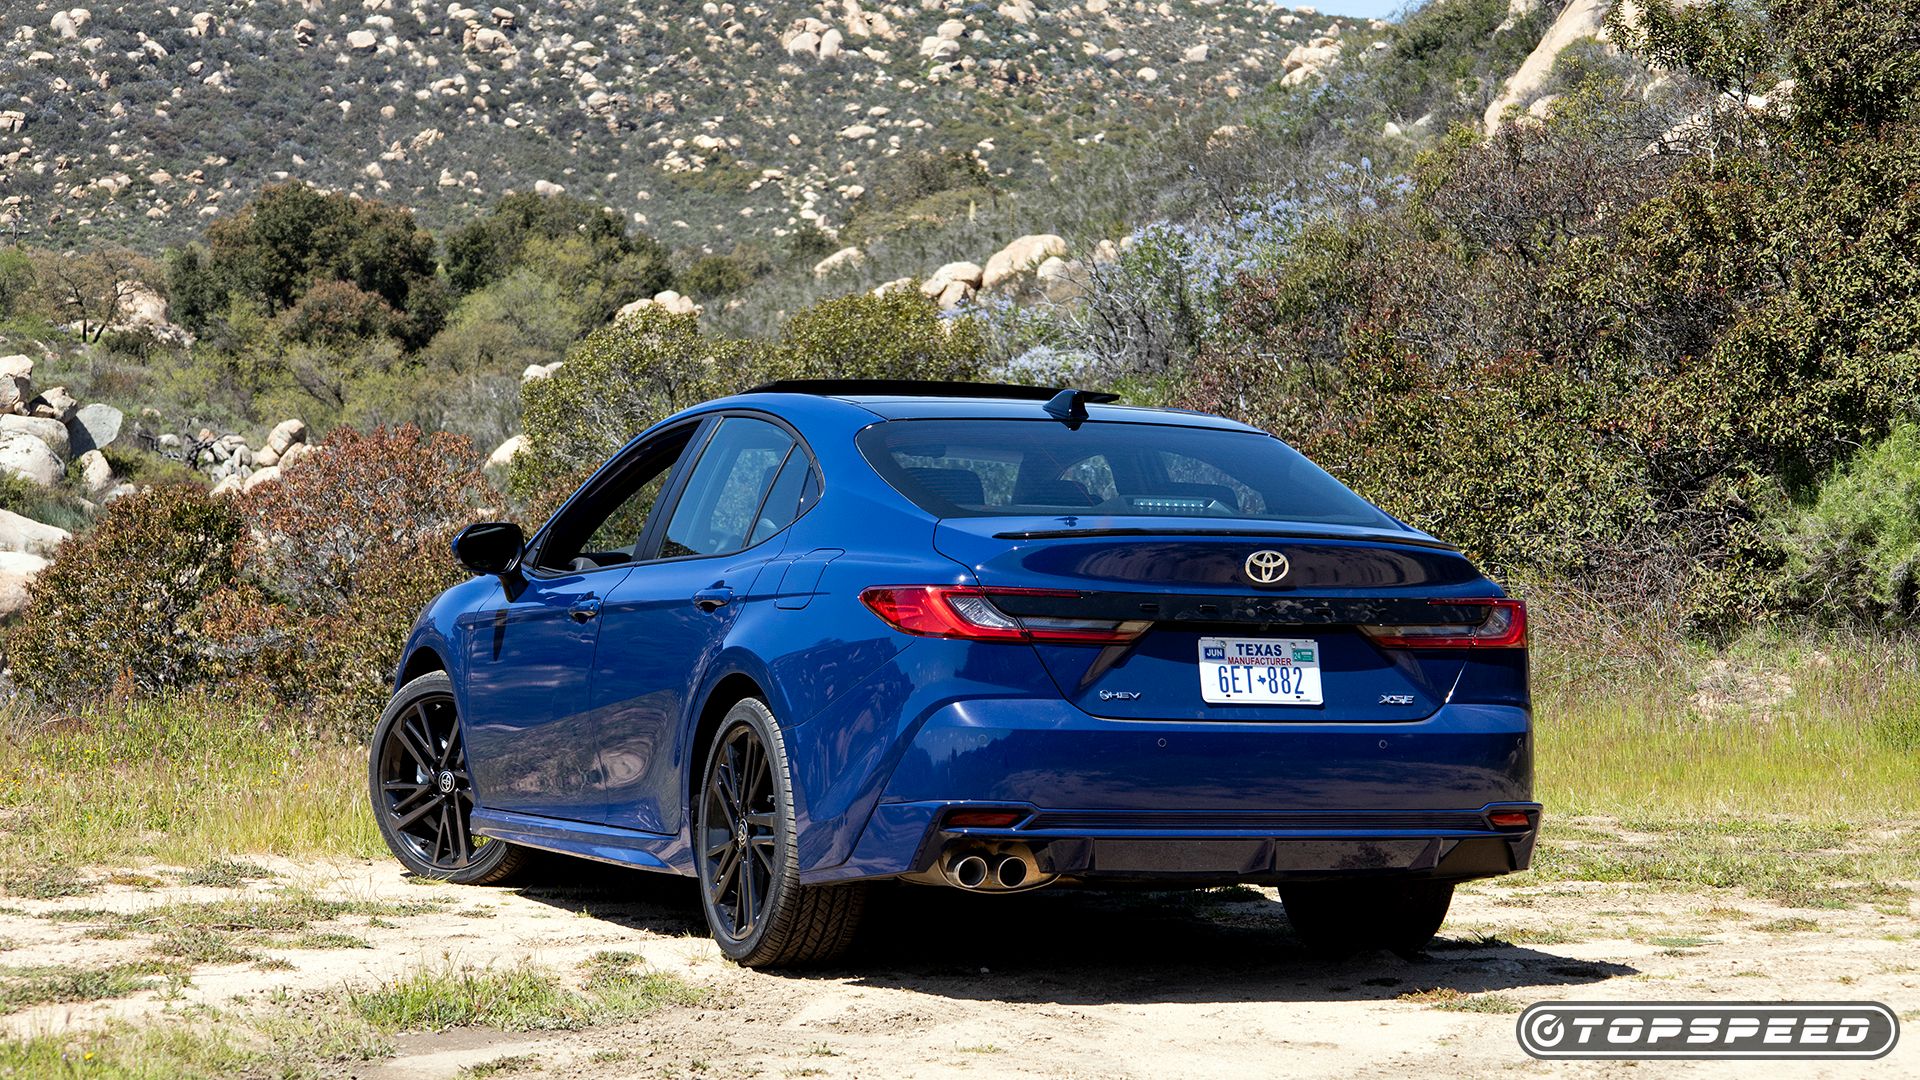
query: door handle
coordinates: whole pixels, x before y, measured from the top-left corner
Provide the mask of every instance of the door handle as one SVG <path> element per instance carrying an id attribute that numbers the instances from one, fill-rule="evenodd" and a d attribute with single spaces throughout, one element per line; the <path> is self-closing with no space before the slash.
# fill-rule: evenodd
<path id="1" fill-rule="evenodd" d="M 692 602 L 702 610 L 710 613 L 730 603 L 734 597 L 733 589 L 718 583 L 714 586 L 693 593 Z"/>
<path id="2" fill-rule="evenodd" d="M 596 618 L 601 611 L 602 601 L 596 598 L 590 598 L 574 602 L 567 610 L 570 617 L 578 623 L 586 623 Z"/>

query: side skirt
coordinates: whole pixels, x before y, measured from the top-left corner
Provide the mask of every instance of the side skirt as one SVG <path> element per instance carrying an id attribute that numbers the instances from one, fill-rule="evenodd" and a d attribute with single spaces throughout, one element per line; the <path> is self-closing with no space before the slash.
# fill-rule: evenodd
<path id="1" fill-rule="evenodd" d="M 471 817 L 473 831 L 479 835 L 532 848 L 644 870 L 687 876 L 692 875 L 692 858 L 685 837 L 639 831 L 595 823 L 545 817 L 476 807 Z"/>

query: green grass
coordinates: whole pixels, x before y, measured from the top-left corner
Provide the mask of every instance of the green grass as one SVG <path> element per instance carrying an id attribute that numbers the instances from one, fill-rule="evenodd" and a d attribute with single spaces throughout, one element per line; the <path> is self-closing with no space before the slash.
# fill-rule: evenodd
<path id="1" fill-rule="evenodd" d="M 1920 743 L 1901 734 L 1920 729 L 1920 641 L 1837 635 L 1802 638 L 1756 635 L 1717 655 L 1680 646 L 1665 670 L 1608 670 L 1601 675 L 1572 675 L 1581 665 L 1542 646 L 1538 667 L 1548 673 L 1535 685 L 1537 793 L 1551 813 L 1671 817 L 1799 817 L 1869 821 L 1920 816 Z"/>
<path id="2" fill-rule="evenodd" d="M 1920 845 L 1913 844 L 1912 827 L 1890 830 L 1832 822 L 1720 820 L 1625 821 L 1619 835 L 1609 841 L 1561 841 L 1549 816 L 1529 882 L 1553 879 L 1668 884 L 1700 888 L 1737 889 L 1796 908 L 1843 908 L 1910 897 L 1913 889 L 1901 882 L 1920 881 Z"/>
<path id="3" fill-rule="evenodd" d="M 350 992 L 348 1000 L 355 1014 L 382 1031 L 438 1031 L 456 1027 L 481 1025 L 509 1031 L 566 1030 L 631 1019 L 668 1005 L 696 1003 L 703 995 L 675 977 L 644 969 L 626 959 L 598 960 L 588 966 L 584 981 L 569 981 L 548 970 L 529 965 L 478 971 L 449 966 L 417 970 L 369 990 Z"/>
<path id="4" fill-rule="evenodd" d="M 72 894 L 87 887 L 74 868 L 125 865 L 153 860 L 193 867 L 188 878 L 203 884 L 236 884 L 259 870 L 237 858 L 252 854 L 370 856 L 384 852 L 364 796 L 365 752 L 358 747 L 322 742 L 285 727 L 285 718 L 264 709 L 189 698 L 124 705 L 106 705 L 84 717 L 47 718 L 12 712 L 0 716 L 0 826 L 8 836 L 0 851 L 0 886 L 10 895 L 38 898 Z"/>
<path id="5" fill-rule="evenodd" d="M 394 1035 L 481 1024 L 508 1030 L 558 1030 L 638 1018 L 666 1007 L 700 1004 L 706 992 L 620 955 L 606 954 L 575 970 L 563 971 L 526 964 L 492 971 L 447 966 L 425 970 L 370 988 L 350 987 L 302 996 L 289 996 L 247 1009 L 188 1008 L 166 1018 L 145 1023 L 117 1022 L 83 1030 L 0 1041 L 0 1076 L 109 1078 L 115 1080 L 249 1076 L 305 1077 L 360 1074 L 355 1064 L 392 1056 Z M 466 1075 L 483 1076 L 526 1069 L 537 1063 L 530 1057 L 508 1057 L 477 1065 Z M 49 1000 L 83 1000 L 84 986 Z M 114 978 L 142 977 L 135 971 Z"/>
<path id="6" fill-rule="evenodd" d="M 1411 991 L 1400 995 L 1396 1000 L 1425 1005 L 1444 1011 L 1501 1014 L 1520 1012 L 1520 1005 L 1509 997 L 1498 993 L 1470 994 L 1451 987 L 1439 987 L 1431 989 Z"/>
<path id="7" fill-rule="evenodd" d="M 180 974 L 179 966 L 156 960 L 96 967 L 58 967 L 0 968 L 0 1015 L 45 1004 L 92 1001 L 125 996 L 158 985 L 159 976 Z"/>

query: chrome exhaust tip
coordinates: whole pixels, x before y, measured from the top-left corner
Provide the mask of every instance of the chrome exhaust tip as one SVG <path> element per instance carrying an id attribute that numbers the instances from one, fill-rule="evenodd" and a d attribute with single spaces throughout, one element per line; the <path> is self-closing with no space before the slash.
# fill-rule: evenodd
<path id="1" fill-rule="evenodd" d="M 995 869 L 995 881 L 1001 887 L 1007 889 L 1016 889 L 1027 881 L 1029 874 L 1027 863 L 1018 855 L 1007 855 L 1000 859 Z"/>
<path id="2" fill-rule="evenodd" d="M 970 854 L 956 860 L 951 864 L 949 875 L 955 884 L 967 889 L 978 889 L 986 883 L 989 871 L 988 862 L 979 854 Z"/>

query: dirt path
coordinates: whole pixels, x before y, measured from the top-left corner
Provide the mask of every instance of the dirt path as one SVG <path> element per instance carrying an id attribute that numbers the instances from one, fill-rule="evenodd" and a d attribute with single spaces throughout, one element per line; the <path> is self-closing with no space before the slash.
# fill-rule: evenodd
<path id="1" fill-rule="evenodd" d="M 1920 1002 L 1920 902 L 1909 899 L 1837 909 L 1790 909 L 1730 891 L 1665 891 L 1642 885 L 1505 880 L 1464 890 L 1434 950 L 1414 962 L 1379 953 L 1332 965 L 1306 958 L 1289 936 L 1273 893 L 1247 889 L 1196 897 L 1052 892 L 985 900 L 910 889 L 882 897 L 862 956 L 842 970 L 804 976 L 752 974 L 725 963 L 701 935 L 693 896 L 685 883 L 587 866 L 562 885 L 519 890 L 462 888 L 407 880 L 390 862 L 307 865 L 261 860 L 273 876 L 227 888 L 112 884 L 87 897 L 10 903 L 0 915 L 0 967 L 103 965 L 150 954 L 149 936 L 100 937 L 111 917 L 84 912 L 145 912 L 173 902 L 298 893 L 377 905 L 433 903 L 438 910 L 399 916 L 346 914 L 306 928 L 369 947 L 261 948 L 253 961 L 195 966 L 188 984 L 109 1001 L 39 1006 L 0 1020 L 12 1036 L 53 1031 L 202 1004 L 225 1006 L 352 983 L 369 985 L 418 965 L 578 964 L 600 950 L 623 949 L 712 992 L 705 1006 L 671 1008 L 644 1021 L 556 1035 L 465 1030 L 400 1038 L 398 1055 L 357 1074 L 376 1078 L 449 1077 L 464 1068 L 512 1059 L 494 1075 L 923 1077 L 953 1076 L 1125 1077 L 1499 1075 L 1543 1076 L 1754 1075 L 1752 1065 L 1534 1063 L 1514 1044 L 1514 1011 L 1538 999 L 1867 999 L 1888 1002 L 1913 1028 Z M 1909 1042 L 1875 1064 L 1768 1066 L 1764 1075 L 1905 1076 L 1920 1074 L 1920 1042 Z"/>

